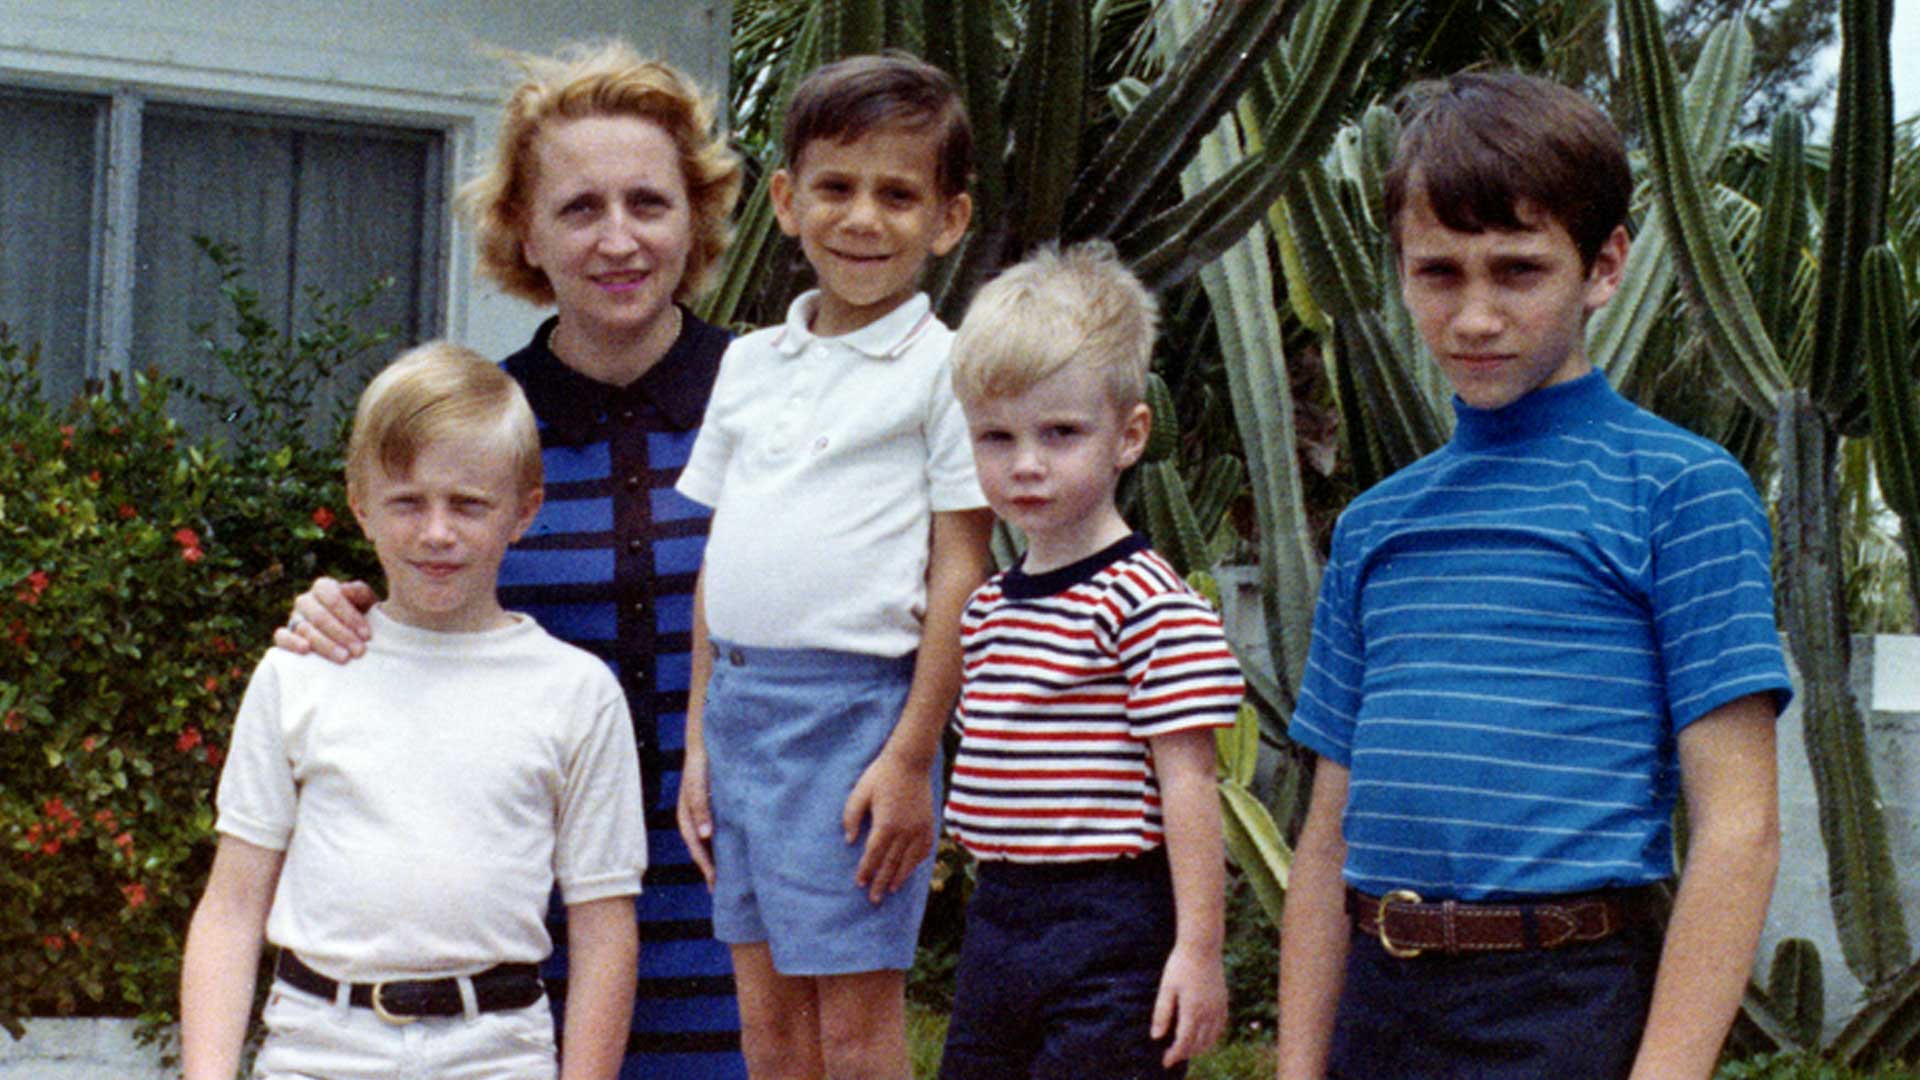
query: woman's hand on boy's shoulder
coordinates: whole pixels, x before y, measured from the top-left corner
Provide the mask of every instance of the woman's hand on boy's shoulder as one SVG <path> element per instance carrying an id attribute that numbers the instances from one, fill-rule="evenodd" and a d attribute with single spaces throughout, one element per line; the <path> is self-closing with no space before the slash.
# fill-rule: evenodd
<path id="1" fill-rule="evenodd" d="M 325 576 L 316 580 L 308 591 L 296 598 L 288 623 L 274 631 L 273 645 L 301 655 L 316 653 L 337 663 L 344 663 L 363 654 L 371 632 L 365 613 L 377 602 L 378 596 L 370 586 L 360 581 L 341 583 Z"/>

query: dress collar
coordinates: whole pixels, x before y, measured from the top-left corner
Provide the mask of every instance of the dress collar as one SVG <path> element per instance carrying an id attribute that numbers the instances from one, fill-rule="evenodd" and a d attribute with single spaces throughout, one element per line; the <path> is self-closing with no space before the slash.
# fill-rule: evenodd
<path id="1" fill-rule="evenodd" d="M 813 289 L 796 298 L 789 307 L 786 320 L 774 341 L 774 347 L 785 358 L 795 358 L 817 341 L 828 341 L 875 359 L 893 359 L 902 355 L 936 323 L 926 293 L 917 293 L 879 319 L 850 333 L 830 338 L 821 338 L 809 329 L 809 322 L 819 296 L 819 289 Z"/>
<path id="2" fill-rule="evenodd" d="M 725 332 L 683 311 L 681 332 L 665 355 L 640 377 L 624 387 L 598 381 L 566 366 L 552 351 L 550 342 L 558 317 L 550 317 L 540 326 L 531 344 L 507 362 L 507 367 L 521 382 L 537 415 L 545 422 L 580 432 L 592 428 L 611 410 L 638 399 L 652 404 L 676 430 L 687 431 L 699 426 L 723 350 L 709 338 L 725 339 Z"/>

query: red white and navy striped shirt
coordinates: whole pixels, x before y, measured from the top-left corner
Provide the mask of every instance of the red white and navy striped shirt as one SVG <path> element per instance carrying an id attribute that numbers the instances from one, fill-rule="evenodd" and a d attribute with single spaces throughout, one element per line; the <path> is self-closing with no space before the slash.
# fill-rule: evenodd
<path id="1" fill-rule="evenodd" d="M 1015 567 L 988 581 L 971 596 L 963 616 L 964 682 L 957 718 L 961 739 L 945 813 L 948 829 L 977 858 L 1019 861 L 1071 861 L 1138 855 L 1164 842 L 1160 794 L 1147 740 L 1182 730 L 1232 725 L 1245 686 L 1214 611 L 1136 534 L 1080 562 L 1032 577 Z"/>

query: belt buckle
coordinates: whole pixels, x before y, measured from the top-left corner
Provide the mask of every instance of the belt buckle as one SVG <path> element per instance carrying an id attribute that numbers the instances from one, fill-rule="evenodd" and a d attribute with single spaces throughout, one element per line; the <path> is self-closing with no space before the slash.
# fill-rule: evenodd
<path id="1" fill-rule="evenodd" d="M 1418 947 L 1398 946 L 1391 941 L 1387 926 L 1387 909 L 1390 903 L 1399 902 L 1417 905 L 1423 903 L 1421 896 L 1412 890 L 1403 888 L 1393 890 L 1380 898 L 1376 913 L 1376 921 L 1378 937 L 1383 948 L 1391 957 L 1409 959 L 1421 955 L 1424 950 Z"/>
<path id="2" fill-rule="evenodd" d="M 383 982 L 373 985 L 371 993 L 371 1007 L 376 1016 L 382 1021 L 393 1026 L 404 1026 L 412 1024 L 420 1018 L 416 1015 L 400 1014 L 389 1011 L 383 1002 L 383 993 L 388 984 Z"/>

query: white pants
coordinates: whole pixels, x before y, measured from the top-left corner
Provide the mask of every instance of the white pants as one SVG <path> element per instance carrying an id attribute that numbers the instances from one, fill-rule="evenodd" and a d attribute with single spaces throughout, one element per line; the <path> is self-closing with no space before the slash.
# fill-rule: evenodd
<path id="1" fill-rule="evenodd" d="M 422 1018 L 405 1026 L 384 1022 L 369 1008 L 349 1006 L 343 997 L 333 1002 L 275 982 L 263 1011 L 267 1037 L 255 1063 L 255 1080 L 554 1080 L 558 1071 L 550 1004 L 544 999 L 522 1009 L 480 1013 L 470 1005 L 464 1016 Z"/>

